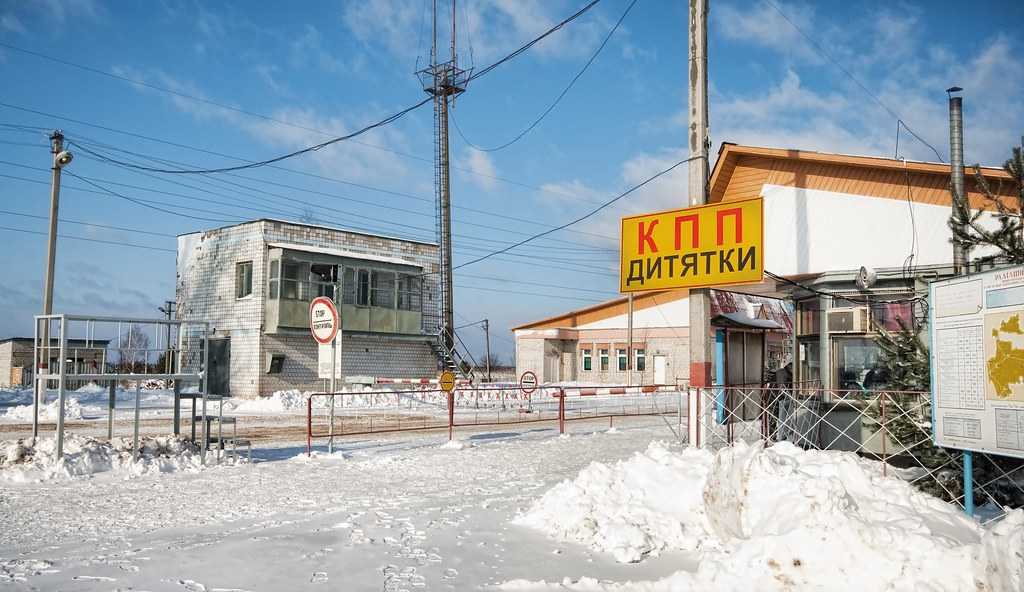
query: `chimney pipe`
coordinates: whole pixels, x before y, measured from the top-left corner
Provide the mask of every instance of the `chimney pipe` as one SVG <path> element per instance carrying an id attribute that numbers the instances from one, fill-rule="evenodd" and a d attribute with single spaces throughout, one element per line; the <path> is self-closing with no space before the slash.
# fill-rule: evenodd
<path id="1" fill-rule="evenodd" d="M 952 87 L 946 91 L 950 93 L 949 100 L 949 124 L 950 146 L 951 180 L 951 200 L 954 207 L 959 204 L 969 207 L 965 191 L 964 182 L 963 135 L 962 96 L 952 96 L 952 93 L 962 91 L 960 87 Z M 967 274 L 968 270 L 969 253 L 967 249 L 959 240 L 953 237 L 953 252 L 954 274 L 959 275 Z"/>

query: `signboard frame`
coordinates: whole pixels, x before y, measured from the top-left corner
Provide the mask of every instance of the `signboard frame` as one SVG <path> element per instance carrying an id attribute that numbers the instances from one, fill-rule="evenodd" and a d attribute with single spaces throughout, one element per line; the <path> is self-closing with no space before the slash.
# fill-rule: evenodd
<path id="1" fill-rule="evenodd" d="M 765 231 L 764 200 L 762 196 L 752 198 L 730 201 L 723 201 L 684 208 L 676 208 L 635 215 L 626 216 L 620 219 L 619 263 L 619 292 L 623 294 L 649 291 L 679 289 L 691 289 L 758 284 L 764 281 L 766 256 L 764 235 Z M 710 209 L 733 209 L 753 202 L 757 202 L 759 221 L 759 241 L 755 244 L 760 254 L 755 254 L 755 264 L 760 272 L 758 277 L 745 280 L 731 281 L 723 281 L 716 279 L 692 283 L 678 283 L 674 285 L 646 286 L 642 284 L 638 286 L 630 288 L 627 281 L 622 274 L 626 270 L 626 278 L 630 277 L 626 267 L 626 262 L 624 248 L 624 230 L 627 222 L 641 218 L 647 218 L 681 212 L 690 212 L 690 215 L 699 215 L 700 211 Z"/>
<path id="2" fill-rule="evenodd" d="M 1024 267 L 1014 267 L 940 280 L 929 284 L 929 355 L 931 366 L 932 441 L 935 445 L 948 448 L 1024 459 L 1024 380 L 1005 384 L 1011 392 L 1003 398 L 991 380 L 988 339 L 996 349 L 1005 323 L 996 327 L 997 317 L 1016 316 L 1018 323 L 1024 322 Z M 989 307 L 990 295 L 1010 289 L 1020 290 L 1019 301 Z M 1005 414 L 1012 414 L 1018 448 L 1000 446 L 1011 434 L 1007 432 L 1007 420 L 999 421 Z M 950 404 L 951 387 L 959 399 L 959 407 Z M 1011 332 L 1020 335 L 1019 346 L 1024 349 L 1024 333 Z M 943 355 L 944 349 L 956 353 L 951 358 Z M 957 380 L 955 388 L 945 384 Z M 942 298 L 951 299 L 945 304 L 941 303 Z M 1019 386 L 1019 392 L 1014 392 L 1013 385 Z M 976 304 L 966 300 L 976 297 Z M 970 375 L 971 369 L 975 369 L 977 375 Z M 972 385 L 978 392 L 971 393 Z M 937 294 L 944 289 L 946 294 Z"/>

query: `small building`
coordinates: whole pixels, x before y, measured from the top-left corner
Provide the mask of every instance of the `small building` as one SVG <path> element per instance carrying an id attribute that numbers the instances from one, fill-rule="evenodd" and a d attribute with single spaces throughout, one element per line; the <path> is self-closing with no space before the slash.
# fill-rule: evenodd
<path id="1" fill-rule="evenodd" d="M 515 327 L 517 373 L 533 371 L 542 382 L 578 382 L 590 384 L 673 384 L 686 379 L 689 365 L 689 319 L 688 290 L 673 290 L 639 294 L 634 297 L 633 307 L 631 356 L 627 298 L 620 298 Z M 792 323 L 790 312 L 782 300 L 712 290 L 712 324 L 727 359 L 724 378 L 726 384 L 760 384 L 765 378 L 765 373 L 778 368 L 786 357 Z"/>
<path id="2" fill-rule="evenodd" d="M 0 387 L 27 387 L 32 385 L 34 348 L 32 337 L 12 337 L 0 340 Z M 108 350 L 109 340 L 99 340 L 69 339 L 66 346 L 68 373 L 105 372 L 108 362 Z M 51 356 L 50 365 L 56 367 L 59 361 L 56 356 Z M 58 343 L 54 340 L 55 348 Z"/>
<path id="3" fill-rule="evenodd" d="M 406 378 L 433 376 L 437 370 L 436 338 L 439 322 L 437 244 L 294 222 L 261 219 L 178 237 L 176 296 L 178 318 L 210 322 L 211 392 L 240 397 L 265 396 L 282 389 L 324 389 L 324 381 L 318 377 L 318 348 L 309 331 L 309 304 L 316 296 L 329 296 L 337 303 L 342 319 L 342 372 L 343 376 Z"/>

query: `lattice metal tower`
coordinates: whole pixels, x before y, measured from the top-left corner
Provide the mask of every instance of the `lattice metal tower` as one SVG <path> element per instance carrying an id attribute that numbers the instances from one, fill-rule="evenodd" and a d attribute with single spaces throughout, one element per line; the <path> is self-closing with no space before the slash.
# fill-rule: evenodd
<path id="1" fill-rule="evenodd" d="M 433 17 L 431 55 L 430 65 L 417 73 L 425 91 L 434 97 L 434 164 L 436 211 L 436 229 L 439 246 L 439 260 L 441 299 L 441 317 L 438 332 L 446 366 L 455 366 L 455 348 L 452 273 L 451 210 L 449 164 L 449 142 L 448 117 L 450 105 L 456 96 L 464 91 L 472 70 L 465 70 L 458 67 L 456 48 L 456 11 L 455 0 L 451 4 L 451 29 L 450 60 L 438 63 L 437 0 L 433 0 Z"/>

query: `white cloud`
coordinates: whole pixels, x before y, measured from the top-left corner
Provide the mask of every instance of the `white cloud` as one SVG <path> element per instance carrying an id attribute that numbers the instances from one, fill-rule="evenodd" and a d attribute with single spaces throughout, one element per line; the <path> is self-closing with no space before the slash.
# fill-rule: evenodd
<path id="1" fill-rule="evenodd" d="M 542 33 L 576 9 L 570 2 L 537 0 L 482 0 L 472 3 L 463 3 L 458 6 L 457 45 L 460 52 L 460 63 L 467 63 L 468 46 L 472 45 L 474 60 L 479 65 L 497 58 Z M 365 0 L 347 4 L 342 15 L 343 21 L 355 37 L 367 45 L 382 47 L 401 59 L 416 55 L 429 59 L 431 28 L 430 15 L 424 11 L 422 3 L 403 0 Z M 611 25 L 601 14 L 590 13 L 536 45 L 530 52 L 550 58 L 576 58 L 591 52 Z M 438 45 L 446 56 L 450 39 L 447 4 L 440 3 L 438 19 L 440 23 Z"/>
<path id="2" fill-rule="evenodd" d="M 290 92 L 286 84 L 277 80 L 281 70 L 277 66 L 269 64 L 259 64 L 254 66 L 253 70 L 262 81 L 272 90 L 276 93 L 283 95 L 290 95 Z"/>
<path id="3" fill-rule="evenodd" d="M 480 188 L 486 191 L 490 191 L 495 188 L 497 181 L 496 177 L 497 173 L 492 158 L 486 153 L 470 148 L 466 148 L 463 157 L 458 163 L 460 168 L 467 169 L 472 174 L 467 178 Z"/>
<path id="4" fill-rule="evenodd" d="M 96 18 L 99 12 L 96 3 L 92 0 L 42 0 L 39 4 L 55 20 L 62 23 L 69 17 L 81 17 Z"/>
<path id="5" fill-rule="evenodd" d="M 5 14 L 0 17 L 0 29 L 11 32 L 21 34 L 27 34 L 27 30 L 19 18 L 13 14 Z"/>
<path id="6" fill-rule="evenodd" d="M 782 15 L 766 2 L 759 2 L 755 5 L 746 2 L 738 4 L 723 3 L 715 6 L 709 16 L 710 24 L 718 29 L 727 40 L 751 43 L 793 55 L 805 60 L 821 61 L 816 51 L 807 41 Z M 781 10 L 801 29 L 814 30 L 814 6 L 798 6 L 777 2 Z"/>
<path id="7" fill-rule="evenodd" d="M 314 25 L 306 24 L 302 34 L 293 40 L 290 47 L 292 64 L 296 66 L 311 64 L 326 72 L 337 74 L 349 72 L 352 68 L 343 60 L 329 52 L 324 46 L 323 38 L 320 32 Z"/>

